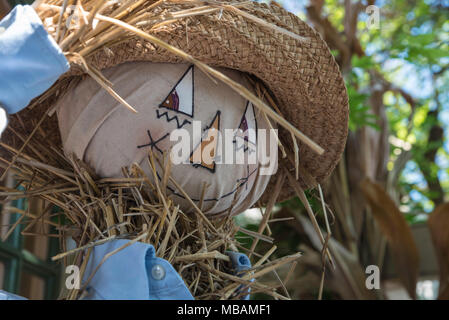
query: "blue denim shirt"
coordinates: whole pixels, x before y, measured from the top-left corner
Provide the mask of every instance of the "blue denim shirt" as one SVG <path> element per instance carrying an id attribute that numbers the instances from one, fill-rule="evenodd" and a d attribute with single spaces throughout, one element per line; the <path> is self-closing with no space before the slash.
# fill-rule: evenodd
<path id="1" fill-rule="evenodd" d="M 193 297 L 181 277 L 167 260 L 155 256 L 155 251 L 152 245 L 136 242 L 109 257 L 100 267 L 89 282 L 86 289 L 88 293 L 86 299 L 97 299 L 156 300 L 193 300 Z M 99 246 L 95 247 L 91 254 L 83 279 L 84 284 L 106 254 L 125 245 L 130 240 L 115 240 Z M 243 253 L 227 252 L 230 257 L 236 274 L 251 267 L 250 261 Z"/>
<path id="2" fill-rule="evenodd" d="M 19 5 L 0 21 L 0 104 L 8 114 L 16 113 L 27 106 L 32 99 L 43 93 L 64 73 L 69 70 L 69 64 L 61 50 L 57 44 L 44 28 L 40 19 L 32 7 Z"/>
<path id="3" fill-rule="evenodd" d="M 87 294 L 82 298 L 86 300 L 193 300 L 193 296 L 178 273 L 168 261 L 155 256 L 155 251 L 152 245 L 139 242 L 134 243 L 113 254 L 100 265 L 104 256 L 130 242 L 130 240 L 114 240 L 93 248 L 81 284 L 82 288 L 87 282 L 86 290 Z M 236 275 L 245 270 L 251 268 L 251 264 L 247 256 L 241 253 L 231 252 L 225 252 L 230 258 Z M 0 300 L 15 300 L 23 298 L 0 290 Z M 249 293 L 244 299 L 249 300 Z"/>
<path id="4" fill-rule="evenodd" d="M 169 262 L 155 256 L 155 251 L 153 246 L 144 243 L 136 242 L 109 257 L 100 267 L 93 276 L 86 289 L 89 294 L 86 299 L 102 300 L 107 299 L 146 300 L 192 300 L 193 298 L 182 279 Z M 117 240 L 95 247 L 91 254 L 83 279 L 83 286 L 92 274 L 103 258 L 106 254 L 125 245 L 129 240 Z"/>

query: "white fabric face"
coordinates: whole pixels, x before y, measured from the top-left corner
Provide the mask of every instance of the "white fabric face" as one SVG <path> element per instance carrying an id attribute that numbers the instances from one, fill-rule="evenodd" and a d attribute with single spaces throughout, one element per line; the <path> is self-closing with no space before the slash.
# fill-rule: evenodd
<path id="1" fill-rule="evenodd" d="M 153 177 L 148 164 L 149 148 L 162 159 L 162 152 L 179 151 L 180 140 L 170 141 L 170 135 L 174 132 L 187 132 L 190 138 L 188 142 L 189 152 L 182 154 L 184 158 L 181 164 L 172 163 L 171 175 L 198 206 L 200 202 L 203 186 L 206 185 L 202 208 L 207 215 L 237 214 L 252 206 L 262 194 L 271 176 L 259 174 L 261 167 L 258 161 L 251 163 L 247 154 L 257 153 L 257 143 L 264 140 L 257 135 L 245 133 L 245 129 L 269 129 L 269 125 L 254 106 L 222 82 L 215 83 L 206 75 L 195 67 L 185 64 L 134 62 L 120 65 L 104 71 L 105 77 L 114 84 L 114 89 L 139 112 L 135 115 L 114 99 L 91 79 L 85 79 L 58 102 L 58 119 L 65 153 L 72 153 L 89 164 L 101 177 L 123 177 L 121 168 L 138 162 L 152 181 Z M 191 205 L 170 182 L 167 190 L 174 202 L 186 212 L 192 211 Z M 242 163 L 223 164 L 229 145 L 234 150 L 240 150 L 245 157 Z M 227 76 L 249 88 L 245 78 L 240 72 L 226 69 L 219 69 Z M 225 136 L 225 129 L 235 130 L 231 143 Z M 268 130 L 265 135 L 266 153 L 270 152 Z M 272 157 L 275 162 L 277 168 L 277 157 Z M 157 174 L 162 177 L 160 169 Z"/>

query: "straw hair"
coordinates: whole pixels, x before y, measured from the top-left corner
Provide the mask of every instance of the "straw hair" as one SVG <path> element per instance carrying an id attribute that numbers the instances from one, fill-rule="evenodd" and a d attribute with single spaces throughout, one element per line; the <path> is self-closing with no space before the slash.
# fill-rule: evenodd
<path id="1" fill-rule="evenodd" d="M 12 200 L 22 198 L 42 199 L 45 204 L 41 212 L 32 212 L 8 206 L 4 209 L 21 215 L 17 222 L 11 226 L 1 241 L 6 241 L 19 224 L 25 225 L 22 234 L 41 235 L 28 233 L 31 227 L 41 225 L 40 230 L 48 230 L 45 225 L 52 226 L 51 231 L 46 236 L 59 238 L 62 252 L 52 257 L 52 261 L 63 261 L 65 265 L 74 264 L 80 267 L 82 278 L 91 251 L 94 247 L 116 239 L 130 239 L 127 244 L 107 254 L 92 274 L 86 275 L 87 280 L 81 288 L 62 292 L 60 299 L 77 299 L 83 297 L 88 284 L 100 267 L 109 257 L 137 241 L 154 245 L 157 256 L 166 260 L 172 264 L 196 299 L 238 299 L 247 291 L 242 288 L 250 288 L 252 293 L 261 292 L 278 299 L 289 299 L 286 295 L 279 293 L 277 288 L 267 285 L 260 277 L 281 267 L 293 263 L 302 256 L 298 253 L 271 261 L 267 259 L 276 251 L 276 246 L 264 253 L 257 253 L 254 246 L 250 249 L 241 246 L 238 241 L 238 235 L 268 243 L 272 243 L 274 239 L 262 233 L 254 232 L 235 225 L 231 216 L 212 220 L 207 219 L 201 209 L 201 204 L 193 214 L 187 215 L 176 206 L 170 197 L 166 197 L 164 182 L 155 178 L 154 183 L 137 164 L 123 170 L 123 178 L 100 179 L 81 161 L 72 157 L 67 157 L 61 152 L 54 152 L 48 162 L 59 164 L 59 168 L 34 159 L 26 155 L 18 156 L 14 164 L 9 163 L 16 179 L 20 182 L 25 191 L 0 186 L 0 196 Z M 239 249 L 256 259 L 254 266 L 237 277 L 233 269 L 226 251 L 239 251 Z M 156 162 L 161 166 L 163 175 L 173 180 L 170 174 L 170 163 L 166 154 L 159 158 L 149 150 L 148 162 L 154 176 L 156 173 Z M 50 145 L 45 141 L 39 145 L 35 144 L 37 153 L 50 149 L 57 151 L 57 147 Z M 64 250 L 66 237 L 72 237 L 77 245 L 75 249 Z M 54 206 L 59 206 L 59 211 L 50 214 L 50 209 Z M 177 183 L 178 191 L 188 196 Z M 277 195 L 280 190 L 281 180 L 277 184 Z M 17 155 L 19 150 L 9 149 Z M 285 287 L 281 280 L 280 286 Z"/>

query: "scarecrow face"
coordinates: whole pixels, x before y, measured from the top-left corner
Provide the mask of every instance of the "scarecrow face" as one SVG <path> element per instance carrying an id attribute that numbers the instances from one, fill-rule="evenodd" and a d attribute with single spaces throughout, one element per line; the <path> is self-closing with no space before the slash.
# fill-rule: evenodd
<path id="1" fill-rule="evenodd" d="M 165 153 L 172 158 L 171 175 L 197 205 L 201 204 L 205 214 L 239 213 L 248 208 L 261 196 L 270 178 L 259 174 L 260 164 L 257 157 L 258 141 L 265 141 L 265 150 L 269 151 L 269 133 L 264 138 L 256 134 L 257 129 L 270 129 L 264 118 L 255 107 L 225 84 L 215 83 L 196 67 L 185 64 L 165 64 L 142 62 L 123 64 L 105 71 L 105 75 L 114 85 L 114 89 L 139 112 L 135 115 L 119 104 L 89 79 L 85 80 L 61 100 L 58 115 L 65 151 L 84 159 L 101 177 L 123 177 L 121 168 L 138 162 L 150 179 L 154 179 L 148 163 L 149 150 L 162 159 Z M 185 211 L 191 210 L 191 205 L 170 182 L 167 189 L 173 200 Z M 244 77 L 240 72 L 229 70 L 220 70 L 234 80 L 248 87 Z M 158 179 L 162 180 L 162 170 L 158 170 Z M 232 160 L 227 154 L 233 152 Z M 278 162 L 276 158 L 270 160 Z"/>

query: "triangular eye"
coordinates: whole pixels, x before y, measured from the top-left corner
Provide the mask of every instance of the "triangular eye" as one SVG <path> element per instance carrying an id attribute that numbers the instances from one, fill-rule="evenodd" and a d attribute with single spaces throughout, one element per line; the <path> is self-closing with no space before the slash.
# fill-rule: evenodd
<path id="1" fill-rule="evenodd" d="M 246 142 L 256 145 L 257 139 L 257 122 L 254 107 L 251 102 L 248 101 L 245 110 L 243 114 L 236 134 L 236 138 L 242 139 Z"/>
<path id="2" fill-rule="evenodd" d="M 196 167 L 202 167 L 207 169 L 211 171 L 211 172 L 215 172 L 215 168 L 216 164 L 214 159 L 217 155 L 218 137 L 219 137 L 218 133 L 220 129 L 220 118 L 221 114 L 219 110 L 215 116 L 207 130 L 207 131 L 201 141 L 191 154 L 190 158 L 190 162 Z"/>
<path id="3" fill-rule="evenodd" d="M 162 102 L 159 107 L 168 109 L 176 112 L 181 113 L 193 118 L 194 114 L 194 67 L 192 64 L 188 69 L 181 78 L 171 90 L 167 96 Z"/>

